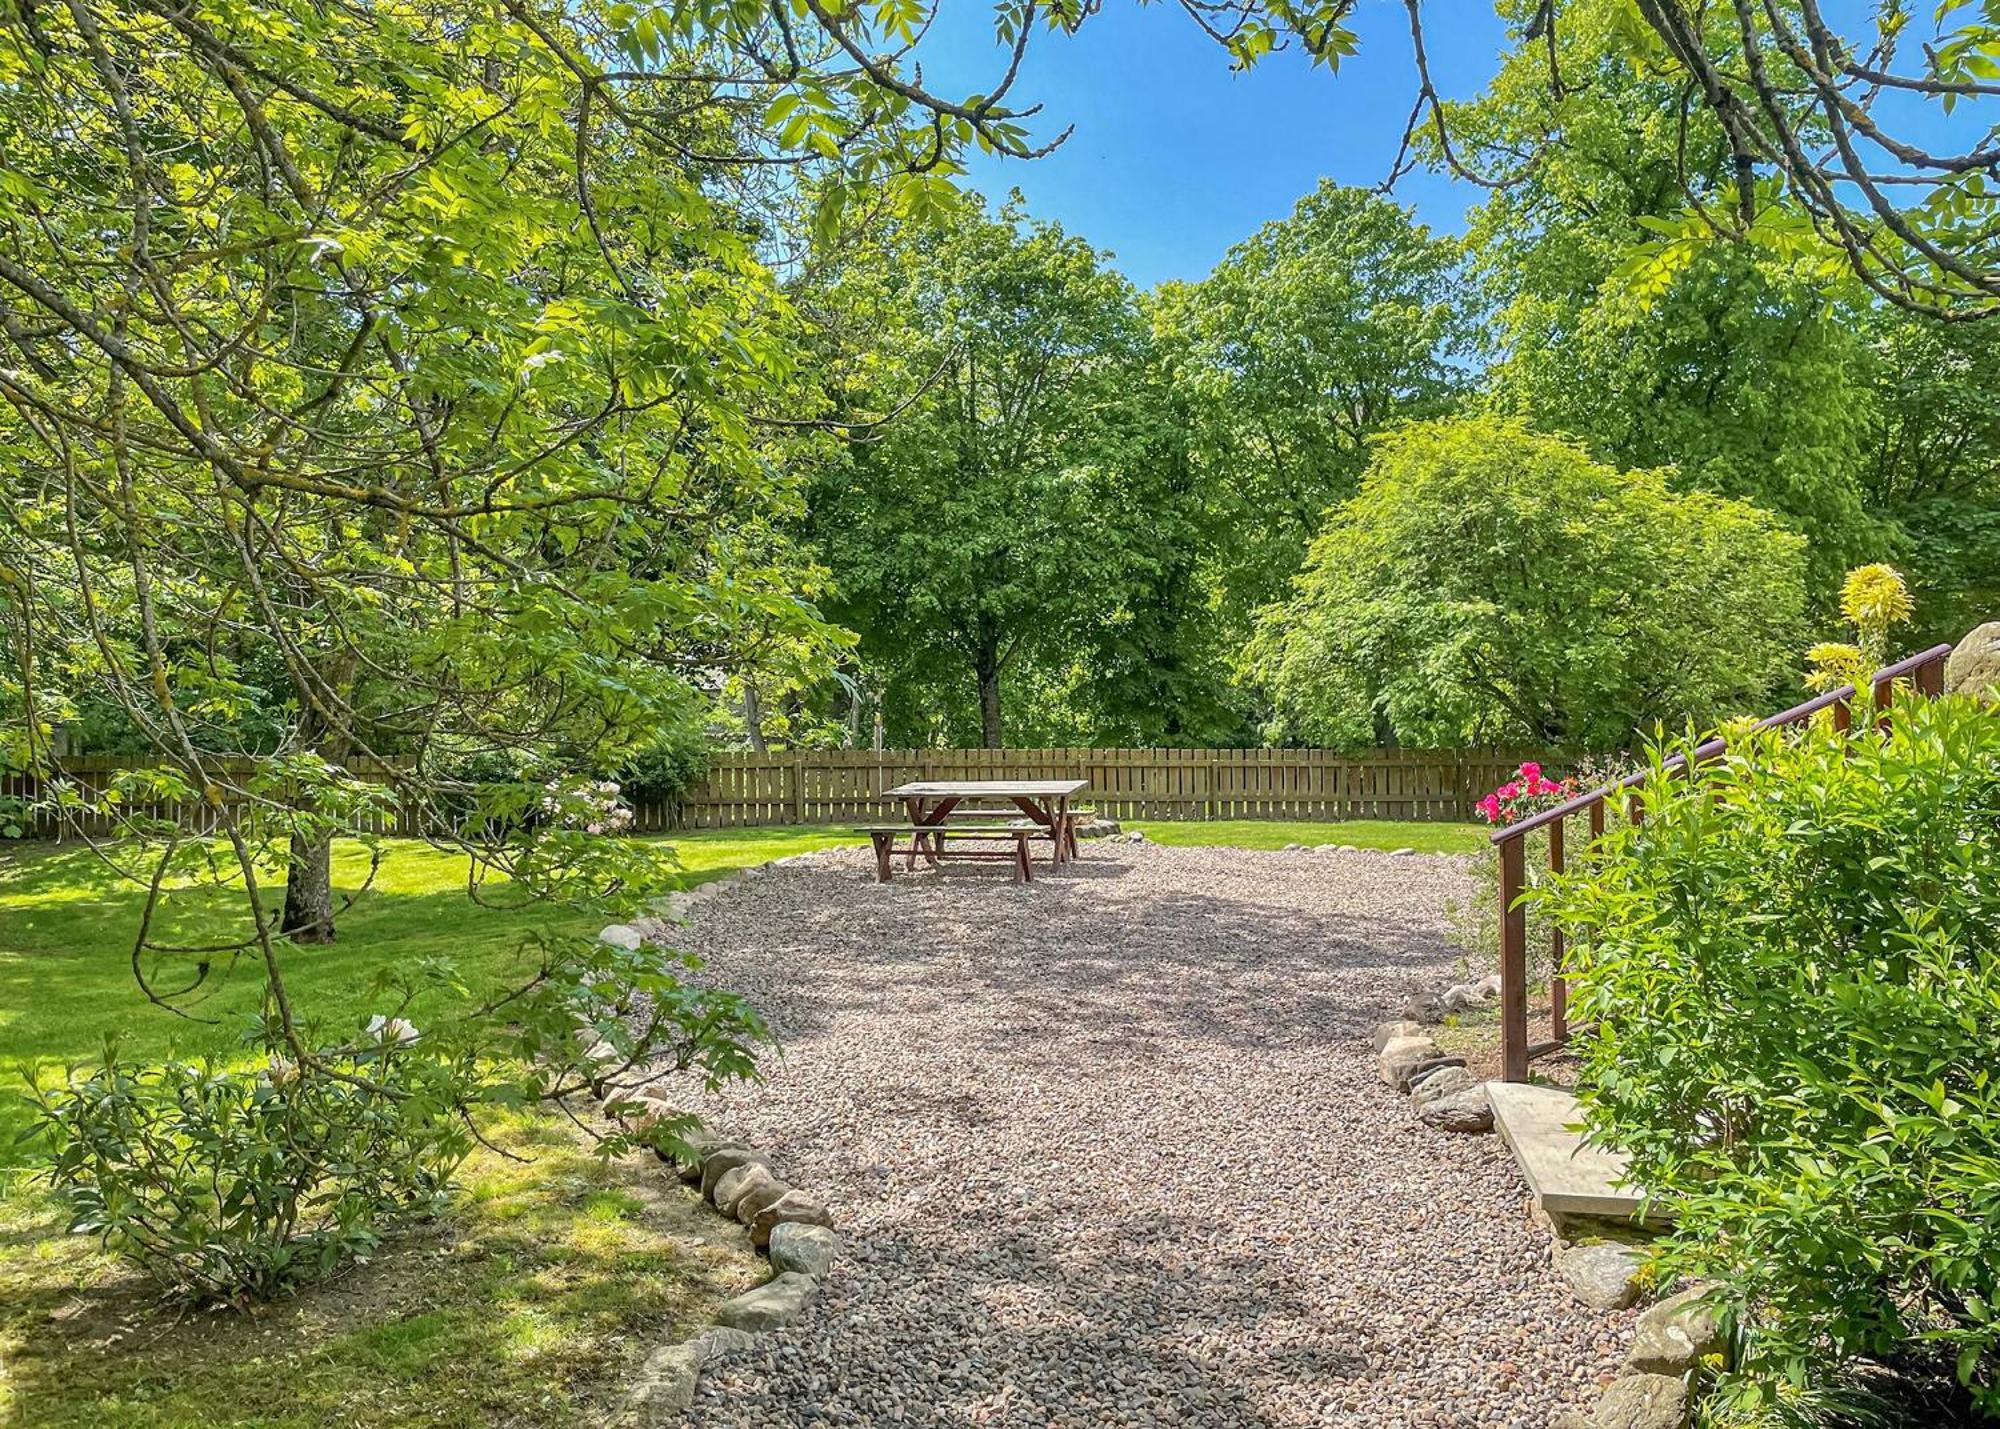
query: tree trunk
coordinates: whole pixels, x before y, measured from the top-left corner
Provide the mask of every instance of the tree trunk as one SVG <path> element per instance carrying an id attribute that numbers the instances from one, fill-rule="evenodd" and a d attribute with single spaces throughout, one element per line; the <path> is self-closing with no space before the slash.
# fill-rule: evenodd
<path id="1" fill-rule="evenodd" d="M 983 746 L 987 748 L 1002 748 L 1003 732 L 1000 679 L 1000 660 L 996 641 L 983 645 L 974 663 L 978 684 Z"/>
<path id="2" fill-rule="evenodd" d="M 748 740 L 753 752 L 767 753 L 767 744 L 761 725 L 761 701 L 754 681 L 745 678 L 743 682 L 743 716 Z"/>
<path id="3" fill-rule="evenodd" d="M 302 832 L 295 832 L 290 840 L 285 902 L 280 930 L 295 942 L 306 944 L 327 944 L 335 941 L 334 906 L 331 884 L 331 834 L 313 841 Z"/>
<path id="4" fill-rule="evenodd" d="M 295 825 L 290 835 L 285 900 L 279 931 L 300 944 L 330 944 L 336 940 L 334 895 L 331 885 L 332 830 Z M 322 757 L 330 764 L 344 765 L 350 751 L 350 740 L 344 730 L 313 703 L 309 693 L 302 691 L 303 712 L 299 732 L 301 745 Z M 326 682 L 345 708 L 350 708 L 356 661 L 352 654 L 342 654 L 333 661 Z M 300 803 L 299 812 L 310 816 L 313 805 L 309 798 Z"/>

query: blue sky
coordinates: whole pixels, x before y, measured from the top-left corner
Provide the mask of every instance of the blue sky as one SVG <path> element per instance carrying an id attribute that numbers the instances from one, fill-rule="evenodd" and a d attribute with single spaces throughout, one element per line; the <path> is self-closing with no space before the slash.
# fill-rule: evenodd
<path id="1" fill-rule="evenodd" d="M 1296 52 L 1269 56 L 1247 75 L 1230 72 L 1227 55 L 1170 0 L 1141 7 L 1132 0 L 1109 0 L 1075 35 L 1037 34 L 1011 99 L 1045 103 L 1036 133 L 1049 138 L 1071 123 L 1076 131 L 1058 152 L 1028 163 L 973 156 L 971 183 L 995 198 L 1018 186 L 1032 211 L 1116 253 L 1120 269 L 1140 285 L 1204 276 L 1230 246 L 1288 211 L 1323 175 L 1347 184 L 1374 185 L 1388 173 L 1415 90 L 1402 0 L 1362 0 L 1355 19 L 1362 51 L 1334 73 L 1312 68 Z M 1452 98 L 1476 94 L 1496 68 L 1504 33 L 1488 3 L 1456 0 L 1430 7 L 1426 29 L 1433 75 Z M 1004 70 L 1004 55 L 994 47 L 986 0 L 948 0 L 922 51 L 926 80 L 943 92 L 984 92 Z M 1469 184 L 1419 171 L 1398 183 L 1396 195 L 1435 228 L 1457 231 L 1480 193 Z"/>

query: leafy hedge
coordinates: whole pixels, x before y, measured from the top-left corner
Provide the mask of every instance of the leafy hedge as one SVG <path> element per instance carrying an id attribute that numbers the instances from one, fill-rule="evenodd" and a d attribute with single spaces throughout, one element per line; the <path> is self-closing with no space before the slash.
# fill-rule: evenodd
<path id="1" fill-rule="evenodd" d="M 1555 882 L 1540 898 L 1572 938 L 1575 1008 L 1596 1030 L 1583 1044 L 1582 1098 L 1594 1137 L 1629 1154 L 1640 1181 L 1671 1201 L 1679 1221 L 1666 1266 L 1723 1280 L 1738 1312 L 1741 1368 L 1724 1399 L 1755 1415 L 1837 1385 L 1857 1357 L 1909 1361 L 1936 1354 L 1989 1412 L 2000 1409 L 2000 714 L 1967 699 L 1901 705 L 1886 738 L 1821 729 L 1755 738 L 1695 781 L 1658 779 L 1646 796 L 1644 824 L 1610 835 L 1612 857 Z"/>

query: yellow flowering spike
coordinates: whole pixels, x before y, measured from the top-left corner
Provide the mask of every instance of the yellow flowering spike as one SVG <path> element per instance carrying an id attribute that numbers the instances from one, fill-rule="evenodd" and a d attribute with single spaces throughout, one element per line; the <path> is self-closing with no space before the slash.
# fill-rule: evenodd
<path id="1" fill-rule="evenodd" d="M 1859 686 L 1869 672 L 1863 651 L 1855 645 L 1837 642 L 1821 642 L 1810 647 L 1806 654 L 1809 669 L 1806 678 L 1807 686 L 1816 691 L 1826 691 L 1847 683 Z"/>
<path id="2" fill-rule="evenodd" d="M 1862 634 L 1865 642 L 1870 635 L 1885 633 L 1889 627 L 1908 619 L 1913 611 L 1913 603 L 1903 576 L 1893 567 L 1885 563 L 1874 563 L 1856 568 L 1846 576 L 1842 591 L 1842 611 Z"/>

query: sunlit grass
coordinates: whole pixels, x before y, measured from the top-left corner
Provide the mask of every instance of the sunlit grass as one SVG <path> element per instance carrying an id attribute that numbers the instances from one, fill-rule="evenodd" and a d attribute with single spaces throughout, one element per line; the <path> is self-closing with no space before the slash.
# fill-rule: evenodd
<path id="1" fill-rule="evenodd" d="M 1423 853 L 1464 853 L 1474 851 L 1487 841 L 1488 831 L 1482 826 L 1462 823 L 1361 820 L 1315 822 L 1299 821 L 1228 820 L 1207 822 L 1181 821 L 1136 821 L 1124 825 L 1141 831 L 1154 843 L 1172 846 L 1214 846 L 1278 850 L 1289 844 L 1350 844 L 1367 849 L 1390 850 L 1407 847 Z"/>
<path id="2" fill-rule="evenodd" d="M 652 1345 L 691 1331 L 716 1303 L 768 1274 L 732 1231 L 644 1157 L 606 1166 L 591 1155 L 576 1132 L 550 1121 L 516 1118 L 498 1126 L 496 1140 L 522 1162 L 481 1150 L 465 1168 L 473 1190 L 441 1220 L 396 1239 L 373 1261 L 333 1283 L 248 1314 L 178 1316 L 86 1239 L 61 1236 L 57 1209 L 29 1193 L 0 1204 L 0 1423 L 37 1429 L 298 1429 L 352 1425 L 463 1429 L 500 1423 L 534 1426 L 597 1425 L 611 1420 L 625 1379 Z"/>
<path id="3" fill-rule="evenodd" d="M 215 959 L 199 999 L 185 1005 L 186 1017 L 149 1003 L 134 981 L 130 960 L 145 889 L 119 878 L 86 848 L 0 843 L 0 1073 L 30 1064 L 45 1076 L 97 1055 L 114 1034 L 132 1056 L 234 1057 L 264 992 L 261 969 L 250 955 Z M 380 968 L 410 968 L 426 960 L 447 960 L 475 985 L 497 984 L 533 966 L 535 933 L 589 935 L 605 916 L 534 906 L 510 910 L 479 905 L 466 896 L 467 859 L 416 841 L 396 840 L 364 893 L 368 856 L 358 844 L 336 849 L 335 890 L 356 900 L 338 919 L 338 939 L 333 945 L 290 949 L 283 960 L 288 989 L 300 1017 L 311 1026 L 343 1036 L 377 1008 L 372 986 Z M 843 830 L 752 830 L 699 832 L 651 841 L 677 858 L 676 881 L 689 886 L 773 858 L 854 841 Z M 154 931 L 165 939 L 208 944 L 241 935 L 249 915 L 241 890 L 179 887 L 170 892 Z M 11 1143 L 26 1117 L 19 1098 L 0 1095 L 0 1171 L 20 1160 Z M 160 974 L 164 982 L 192 975 L 179 967 Z M 273 907 L 282 901 L 282 884 L 267 891 Z"/>

